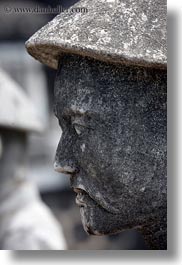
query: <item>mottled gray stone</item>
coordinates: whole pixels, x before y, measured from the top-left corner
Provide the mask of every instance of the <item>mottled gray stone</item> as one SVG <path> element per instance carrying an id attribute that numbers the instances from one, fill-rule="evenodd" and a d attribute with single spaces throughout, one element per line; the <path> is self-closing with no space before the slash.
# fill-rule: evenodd
<path id="1" fill-rule="evenodd" d="M 166 174 L 166 154 L 167 150 L 166 143 L 166 70 L 131 66 L 113 65 L 75 55 L 66 55 L 60 58 L 60 64 L 55 85 L 55 113 L 58 118 L 63 134 L 57 149 L 55 170 L 71 175 L 71 185 L 78 194 L 77 201 L 80 206 L 81 216 L 84 227 L 88 233 L 98 235 L 116 233 L 126 229 L 135 227 L 142 231 L 152 249 L 166 249 Z"/>
<path id="2" fill-rule="evenodd" d="M 76 7 L 86 8 L 88 12 L 76 13 L 68 12 L 62 13 L 55 18 L 49 23 L 33 35 L 26 44 L 29 53 L 37 59 L 51 67 L 57 69 L 59 55 L 63 52 L 78 54 L 95 58 L 104 61 L 116 62 L 158 67 L 165 68 L 167 59 L 166 30 L 166 0 L 118 0 L 112 1 L 108 0 L 81 0 L 71 8 Z"/>

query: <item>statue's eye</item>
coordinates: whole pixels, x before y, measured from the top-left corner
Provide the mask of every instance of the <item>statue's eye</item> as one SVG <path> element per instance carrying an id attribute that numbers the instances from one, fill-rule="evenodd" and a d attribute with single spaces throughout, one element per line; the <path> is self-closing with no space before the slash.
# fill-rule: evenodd
<path id="1" fill-rule="evenodd" d="M 75 123 L 73 123 L 74 128 L 77 134 L 80 135 L 82 134 L 87 127 L 83 125 Z"/>
<path id="2" fill-rule="evenodd" d="M 90 125 L 91 125 L 87 119 L 84 118 L 86 117 L 74 117 L 76 116 L 72 117 L 71 122 L 74 129 L 78 136 L 79 135 L 80 135 L 86 131 L 88 132 L 93 129 L 92 128 Z"/>

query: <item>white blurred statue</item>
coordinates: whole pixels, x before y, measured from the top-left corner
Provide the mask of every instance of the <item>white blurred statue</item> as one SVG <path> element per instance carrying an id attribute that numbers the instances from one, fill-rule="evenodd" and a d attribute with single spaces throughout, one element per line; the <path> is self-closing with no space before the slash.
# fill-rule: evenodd
<path id="1" fill-rule="evenodd" d="M 36 186 L 28 180 L 26 178 L 27 146 L 27 137 L 30 132 L 41 132 L 42 128 L 41 123 L 38 119 L 33 105 L 19 86 L 0 69 L 0 249 L 5 250 L 62 250 L 66 249 L 66 242 L 60 226 L 47 206 L 41 200 Z"/>

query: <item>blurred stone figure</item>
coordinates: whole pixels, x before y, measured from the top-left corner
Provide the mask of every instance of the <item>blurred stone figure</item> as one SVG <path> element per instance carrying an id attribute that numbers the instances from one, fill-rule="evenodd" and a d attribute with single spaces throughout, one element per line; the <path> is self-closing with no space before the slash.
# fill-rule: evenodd
<path id="1" fill-rule="evenodd" d="M 29 53 L 41 62 L 57 70 L 57 76 L 55 84 L 55 114 L 63 131 L 56 153 L 55 164 L 55 170 L 68 175 L 71 180 L 71 186 L 77 195 L 76 201 L 80 208 L 81 217 L 84 228 L 87 233 L 95 235 L 102 235 L 118 233 L 133 227 L 142 233 L 150 249 L 167 249 L 167 177 L 166 166 L 167 144 L 166 129 L 167 125 L 166 108 L 167 67 L 166 28 L 166 0 L 153 1 L 127 0 L 116 1 L 82 0 L 73 7 L 87 8 L 88 12 L 82 13 L 67 12 L 59 15 L 49 23 L 33 35 L 26 44 Z"/>
<path id="2" fill-rule="evenodd" d="M 36 111 L 24 92 L 21 89 L 14 81 L 1 70 L 0 71 L 0 249 L 7 250 L 61 250 L 67 248 L 63 234 L 59 225 L 49 209 L 40 199 L 38 191 L 36 187 L 26 179 L 27 145 L 27 137 L 30 132 L 41 132 L 42 126 L 36 115 Z"/>

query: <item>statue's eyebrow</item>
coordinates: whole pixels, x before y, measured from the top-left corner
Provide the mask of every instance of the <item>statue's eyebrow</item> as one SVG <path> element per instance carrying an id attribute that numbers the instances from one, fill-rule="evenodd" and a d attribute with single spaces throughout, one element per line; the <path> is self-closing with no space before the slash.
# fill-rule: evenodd
<path id="1" fill-rule="evenodd" d="M 72 117 L 77 116 L 82 117 L 89 116 L 89 112 L 91 115 L 90 111 L 86 110 L 88 111 L 86 111 L 82 109 L 76 108 L 72 108 L 66 107 L 68 108 L 64 108 L 61 112 L 61 116 L 65 117 L 72 116 Z M 59 117 L 59 108 L 58 110 L 56 106 L 54 106 L 53 109 L 54 114 L 58 119 Z"/>
<path id="2" fill-rule="evenodd" d="M 71 108 L 66 108 L 62 111 L 62 115 L 65 116 L 81 116 L 79 117 L 83 116 L 87 116 L 92 113 L 88 110 L 84 110 L 80 108 L 73 108 L 69 107 Z"/>

